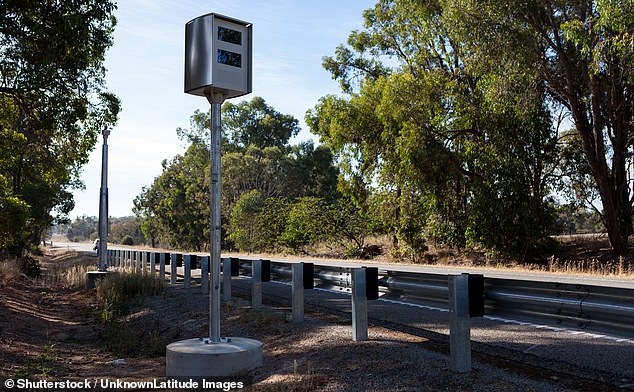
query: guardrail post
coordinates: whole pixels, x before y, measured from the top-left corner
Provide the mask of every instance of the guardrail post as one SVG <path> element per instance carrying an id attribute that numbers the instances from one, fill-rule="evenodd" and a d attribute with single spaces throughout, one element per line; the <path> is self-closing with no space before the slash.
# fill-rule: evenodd
<path id="1" fill-rule="evenodd" d="M 304 322 L 304 262 L 299 263 L 294 263 L 292 266 L 292 322 Z"/>
<path id="2" fill-rule="evenodd" d="M 209 293 L 209 285 L 210 281 L 209 274 L 209 270 L 210 262 L 209 264 L 210 256 L 202 256 L 201 258 L 200 256 L 201 272 L 201 285 L 202 291 L 205 295 Z"/>
<path id="3" fill-rule="evenodd" d="M 141 254 L 141 264 L 140 262 L 141 268 L 141 273 L 144 274 L 147 272 L 147 267 L 149 264 L 148 256 L 149 252 L 145 251 L 142 251 Z"/>
<path id="4" fill-rule="evenodd" d="M 161 252 L 159 256 L 159 277 L 161 281 L 164 281 L 165 277 L 165 270 L 166 262 L 169 256 L 169 253 Z"/>
<path id="5" fill-rule="evenodd" d="M 138 251 L 134 251 L 134 272 L 136 272 L 139 270 L 140 258 L 140 252 Z"/>
<path id="6" fill-rule="evenodd" d="M 468 295 L 468 274 L 461 275 L 448 275 L 449 301 L 450 323 L 450 366 L 451 370 L 461 373 L 471 372 L 471 353 L 470 330 L 469 300 Z"/>
<path id="7" fill-rule="evenodd" d="M 251 281 L 252 301 L 252 308 L 255 309 L 261 308 L 262 304 L 262 260 L 252 260 L 252 277 Z"/>
<path id="8" fill-rule="evenodd" d="M 231 301 L 231 286 L 232 272 L 231 274 L 232 258 L 222 258 L 222 272 L 223 278 L 222 299 L 225 301 Z"/>
<path id="9" fill-rule="evenodd" d="M 184 288 L 189 288 L 191 284 L 191 273 L 192 259 L 191 255 L 187 254 L 188 255 L 184 255 Z"/>
<path id="10" fill-rule="evenodd" d="M 368 339 L 368 322 L 366 288 L 366 272 L 365 268 L 354 268 L 352 271 L 352 336 L 354 341 L 362 341 Z"/>
<path id="11" fill-rule="evenodd" d="M 174 253 L 172 253 L 170 259 L 170 284 L 172 285 L 176 284 L 177 280 L 177 270 L 178 258 L 178 254 Z"/>
<path id="12" fill-rule="evenodd" d="M 154 276 L 156 271 L 156 262 L 158 258 L 158 254 L 155 252 L 150 252 L 149 257 L 150 255 L 150 261 L 149 268 L 151 277 L 152 276 Z"/>

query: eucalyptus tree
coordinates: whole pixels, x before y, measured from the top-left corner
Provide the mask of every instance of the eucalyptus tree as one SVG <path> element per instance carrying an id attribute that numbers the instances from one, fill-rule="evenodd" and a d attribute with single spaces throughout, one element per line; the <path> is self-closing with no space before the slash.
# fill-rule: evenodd
<path id="1" fill-rule="evenodd" d="M 578 1 L 546 0 L 517 2 L 496 0 L 450 2 L 455 27 L 464 34 L 473 58 L 484 67 L 499 68 L 500 59 L 512 59 L 514 65 L 510 75 L 521 75 L 536 81 L 526 89 L 527 93 L 544 89 L 554 104 L 564 109 L 572 119 L 577 140 L 583 153 L 583 159 L 599 196 L 602 216 L 614 253 L 625 254 L 628 250 L 627 238 L 632 232 L 632 211 L 631 168 L 633 163 L 634 111 L 634 44 L 632 27 L 634 23 L 634 3 L 630 0 L 584 0 Z M 498 80 L 498 85 L 508 85 L 513 79 L 507 76 Z"/>
<path id="2" fill-rule="evenodd" d="M 116 6 L 111 0 L 80 0 L 72 2 L 4 1 L 0 4 L 0 146 L 0 223 L 8 241 L 0 241 L 0 247 L 18 254 L 27 246 L 39 242 L 42 232 L 48 228 L 54 219 L 63 220 L 74 206 L 70 189 L 82 187 L 79 174 L 102 131 L 115 124 L 120 107 L 119 98 L 106 91 L 104 81 L 105 69 L 103 64 L 106 51 L 113 43 L 112 34 L 116 21 L 113 15 Z"/>
<path id="3" fill-rule="evenodd" d="M 307 142 L 294 146 L 289 145 L 289 139 L 298 132 L 297 120 L 288 115 L 280 113 L 265 103 L 262 98 L 257 97 L 250 101 L 241 102 L 236 105 L 224 103 L 223 110 L 222 179 L 221 210 L 224 240 L 232 241 L 245 249 L 269 249 L 277 246 L 277 235 L 270 234 L 267 241 L 255 241 L 248 230 L 241 230 L 237 222 L 247 222 L 253 213 L 252 201 L 261 199 L 263 208 L 276 208 L 279 204 L 276 200 L 293 199 L 303 196 L 321 197 L 331 199 L 337 197 L 336 182 L 338 172 L 333 165 L 333 156 L 327 148 Z M 135 200 L 135 214 L 141 218 L 142 229 L 146 238 L 155 238 L 173 247 L 198 249 L 208 245 L 209 233 L 208 223 L 209 211 L 209 115 L 197 110 L 190 118 L 190 128 L 177 128 L 177 135 L 189 146 L 184 154 L 163 162 L 163 171 L 150 186 L 144 188 Z M 265 217 L 275 220 L 271 227 L 278 227 L 279 220 L 275 213 L 263 211 Z"/>
<path id="4" fill-rule="evenodd" d="M 542 93 L 523 96 L 522 84 L 530 81 L 518 77 L 514 86 L 501 93 L 496 67 L 489 70 L 472 63 L 472 57 L 449 12 L 448 1 L 392 1 L 382 0 L 364 13 L 365 30 L 351 32 L 347 46 L 338 47 L 334 57 L 324 58 L 324 66 L 340 82 L 345 96 L 326 96 L 306 115 L 309 125 L 336 154 L 345 173 L 342 189 L 352 191 L 360 206 L 367 205 L 370 195 L 378 192 L 390 206 L 391 214 L 382 213 L 396 243 L 401 238 L 414 254 L 425 249 L 425 237 L 434 237 L 444 245 L 459 247 L 472 245 L 524 254 L 545 236 L 550 223 L 547 194 L 556 137 Z M 506 229 L 512 234 L 502 237 L 497 234 Z"/>

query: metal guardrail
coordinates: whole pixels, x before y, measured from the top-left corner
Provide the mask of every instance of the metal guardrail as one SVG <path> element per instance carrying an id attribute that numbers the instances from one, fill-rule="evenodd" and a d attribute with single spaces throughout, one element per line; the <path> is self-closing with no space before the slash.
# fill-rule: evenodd
<path id="1" fill-rule="evenodd" d="M 604 333 L 631 338 L 634 337 L 634 289 L 615 288 L 590 285 L 494 278 L 484 278 L 486 315 L 531 323 L 574 328 L 593 332 Z M 444 309 L 448 309 L 448 275 L 379 270 L 379 285 L 382 298 L 396 300 Z M 315 265 L 315 287 L 342 292 L 351 292 L 351 268 L 337 267 L 326 265 Z M 291 276 L 290 264 L 280 262 L 271 263 L 273 280 L 289 281 Z"/>
<path id="2" fill-rule="evenodd" d="M 615 288 L 589 285 L 556 283 L 492 278 L 486 278 L 485 283 L 485 302 L 487 314 L 530 322 L 569 327 L 590 331 L 612 334 L 630 337 L 634 337 L 634 289 Z"/>
<path id="3" fill-rule="evenodd" d="M 484 277 L 484 286 L 486 315 L 531 323 L 574 328 L 591 332 L 604 333 L 634 339 L 634 289 L 607 287 L 591 285 L 495 278 Z M 448 309 L 448 275 L 440 274 L 418 273 L 387 270 L 379 270 L 379 287 L 382 298 L 424 305 L 444 309 Z M 315 264 L 313 276 L 316 288 L 345 292 L 350 292 L 352 287 L 351 268 Z M 271 280 L 290 283 L 292 276 L 291 262 L 271 262 Z M 240 270 L 243 275 L 251 276 L 251 260 L 239 259 Z"/>

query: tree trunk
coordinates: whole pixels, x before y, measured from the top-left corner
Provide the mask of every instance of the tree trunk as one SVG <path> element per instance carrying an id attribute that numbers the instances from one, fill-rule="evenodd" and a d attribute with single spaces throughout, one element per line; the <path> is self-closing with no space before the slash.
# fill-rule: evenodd
<path id="1" fill-rule="evenodd" d="M 594 2 L 587 1 L 572 4 L 563 13 L 559 2 L 548 1 L 542 5 L 527 8 L 524 19 L 541 38 L 542 59 L 546 59 L 542 67 L 549 92 L 554 100 L 559 102 L 570 111 L 582 143 L 584 153 L 599 192 L 603 207 L 602 217 L 615 255 L 625 255 L 628 251 L 628 237 L 632 232 L 632 207 L 627 173 L 628 147 L 633 130 L 631 125 L 633 101 L 632 84 L 626 77 L 632 73 L 618 56 L 613 54 L 594 53 L 590 56 L 582 52 L 579 46 L 567 40 L 563 31 L 562 24 L 574 18 L 590 21 L 598 17 Z M 590 29 L 592 24 L 586 23 L 589 42 L 605 42 L 600 29 Z M 597 70 L 593 68 L 593 64 L 602 66 Z"/>
<path id="2" fill-rule="evenodd" d="M 398 227 L 400 227 L 400 217 L 401 201 L 402 191 L 400 186 L 397 186 L 395 199 L 396 205 L 394 209 L 394 227 L 392 235 L 392 245 L 394 249 L 397 249 L 399 245 L 398 232 Z"/>
<path id="3" fill-rule="evenodd" d="M 606 228 L 609 240 L 615 255 L 623 255 L 627 254 L 629 250 L 628 241 L 628 237 L 630 233 L 631 221 L 631 209 L 629 206 L 629 202 L 623 203 L 621 199 L 610 187 L 606 187 L 603 180 L 596 179 L 599 186 L 599 190 L 603 206 L 603 221 Z"/>
<path id="4" fill-rule="evenodd" d="M 611 169 L 608 169 L 607 156 L 603 142 L 604 136 L 603 123 L 595 121 L 591 126 L 586 116 L 582 115 L 582 111 L 578 109 L 577 113 L 573 112 L 575 123 L 581 139 L 583 148 L 600 196 L 603 208 L 602 216 L 613 251 L 617 255 L 624 255 L 629 252 L 628 237 L 632 232 L 632 210 L 629 198 L 629 191 L 626 167 L 627 146 L 612 145 L 613 151 Z M 627 134 L 627 128 L 614 129 L 615 141 Z"/>

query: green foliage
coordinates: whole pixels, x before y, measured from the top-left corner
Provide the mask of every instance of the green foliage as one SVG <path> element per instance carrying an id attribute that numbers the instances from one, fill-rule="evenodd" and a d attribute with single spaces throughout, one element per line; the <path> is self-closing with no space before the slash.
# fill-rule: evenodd
<path id="1" fill-rule="evenodd" d="M 122 245 L 126 245 L 131 246 L 135 244 L 134 240 L 131 236 L 127 235 L 126 235 L 122 238 L 121 243 Z"/>
<path id="2" fill-rule="evenodd" d="M 322 224 L 323 238 L 327 243 L 338 243 L 346 249 L 344 257 L 353 257 L 366 258 L 370 256 L 365 246 L 365 237 L 370 234 L 372 226 L 371 221 L 372 218 L 367 215 L 348 198 L 342 197 L 335 202 L 327 205 L 324 217 Z"/>
<path id="3" fill-rule="evenodd" d="M 57 354 L 56 349 L 54 344 L 47 344 L 42 347 L 42 351 L 39 355 L 37 359 L 37 363 L 36 368 L 38 372 L 38 376 L 44 377 L 45 378 L 49 376 L 49 373 L 55 369 L 57 358 Z"/>
<path id="4" fill-rule="evenodd" d="M 549 175 L 555 163 L 556 131 L 551 125 L 544 94 L 527 89 L 535 80 L 529 74 L 514 73 L 516 56 L 495 58 L 505 67 L 485 67 L 472 56 L 478 48 L 472 46 L 454 18 L 457 13 L 452 2 L 383 1 L 364 13 L 366 30 L 351 32 L 347 48 L 339 47 L 336 56 L 324 59 L 324 66 L 341 82 L 348 97 L 326 96 L 305 116 L 309 126 L 336 155 L 341 164 L 340 188 L 367 216 L 376 215 L 383 230 L 391 231 L 399 255 L 417 258 L 427 249 L 426 241 L 431 240 L 440 245 L 460 248 L 465 246 L 490 247 L 514 254 L 523 254 L 546 236 L 553 221 L 548 216 Z M 499 236 L 508 227 L 509 236 Z"/>
<path id="5" fill-rule="evenodd" d="M 556 226 L 557 230 L 557 234 L 577 234 L 600 233 L 605 232 L 605 228 L 601 220 L 601 216 L 597 211 L 587 210 L 582 207 L 577 206 L 573 204 L 569 204 L 565 205 L 557 206 L 557 222 Z"/>
<path id="6" fill-rule="evenodd" d="M 224 107 L 223 129 L 227 129 L 228 137 L 224 138 L 221 175 L 222 193 L 221 206 L 222 222 L 227 231 L 223 233 L 224 246 L 234 245 L 243 250 L 274 249 L 280 245 L 279 239 L 285 217 L 273 212 L 262 217 L 247 210 L 246 201 L 242 195 L 258 192 L 263 203 L 284 204 L 281 198 L 294 199 L 301 196 L 313 196 L 331 200 L 337 197 L 336 185 L 338 172 L 333 163 L 334 158 L 329 149 L 309 142 L 294 146 L 288 146 L 288 139 L 296 134 L 297 121 L 272 109 L 260 98 L 255 97 L 252 101 Z M 191 129 L 178 128 L 177 132 L 181 140 L 192 143 L 184 154 L 163 162 L 163 173 L 135 199 L 135 214 L 141 219 L 141 229 L 145 237 L 176 248 L 201 250 L 209 245 L 209 176 L 208 128 L 208 117 L 197 110 L 191 118 Z M 254 226 L 243 228 L 238 222 L 253 221 Z M 256 226 L 260 235 L 254 235 Z"/>
<path id="7" fill-rule="evenodd" d="M 236 105 L 226 101 L 222 108 L 223 122 L 223 129 L 228 139 L 228 144 L 246 148 L 253 146 L 260 148 L 275 147 L 284 147 L 292 137 L 296 136 L 299 131 L 298 120 L 290 115 L 281 114 L 265 103 L 264 99 L 260 97 L 254 97 L 250 102 L 243 101 Z"/>
<path id="8" fill-rule="evenodd" d="M 454 29 L 460 34 L 479 69 L 490 69 L 496 76 L 492 84 L 498 91 L 503 92 L 515 85 L 525 90 L 519 97 L 548 93 L 550 107 L 560 109 L 574 124 L 578 151 L 585 162 L 570 160 L 577 168 L 587 167 L 587 172 L 575 172 L 575 167 L 563 169 L 563 176 L 572 175 L 569 182 L 577 188 L 573 191 L 587 207 L 601 203 L 601 213 L 614 253 L 625 255 L 628 251 L 628 236 L 634 232 L 632 221 L 632 195 L 628 171 L 633 162 L 630 139 L 634 133 L 634 125 L 631 120 L 634 112 L 632 104 L 634 87 L 634 44 L 632 40 L 633 4 L 628 0 L 587 0 L 575 2 L 544 1 L 519 3 L 510 8 L 508 2 L 491 0 L 484 2 L 471 0 L 450 2 Z M 534 82 L 517 84 L 518 78 Z M 567 136 L 568 141 L 576 143 L 574 139 Z M 598 198 L 584 198 L 596 194 Z"/>
<path id="9" fill-rule="evenodd" d="M 3 2 L 0 19 L 0 122 L 0 225 L 5 232 L 0 241 L 0 247 L 18 255 L 25 249 L 40 242 L 42 234 L 55 221 L 64 221 L 74 206 L 70 189 L 82 187 L 79 176 L 81 166 L 86 163 L 100 133 L 115 124 L 120 107 L 119 99 L 104 89 L 105 70 L 103 63 L 106 50 L 110 47 L 115 20 L 112 14 L 116 6 L 110 0 L 82 0 L 75 2 Z M 12 223 L 4 226 L 5 220 Z"/>
<path id="10" fill-rule="evenodd" d="M 229 222 L 228 235 L 229 239 L 234 243 L 238 250 L 248 252 L 253 252 L 256 248 L 259 234 L 257 225 L 256 224 L 258 216 L 261 212 L 264 205 L 264 201 L 261 192 L 256 190 L 252 190 L 241 195 L 232 210 Z"/>
<path id="11" fill-rule="evenodd" d="M 96 238 L 97 234 L 98 226 L 98 217 L 82 215 L 78 217 L 72 222 L 68 228 L 66 235 L 67 238 L 72 241 L 83 241 L 90 240 Z"/>
<path id="12" fill-rule="evenodd" d="M 131 217 L 114 218 L 110 217 L 110 225 L 108 235 L 109 242 L 116 243 L 132 242 L 134 244 L 142 244 L 146 242 L 142 230 L 140 221 L 137 217 L 129 216 Z M 130 243 L 125 245 L 131 245 Z"/>
<path id="13" fill-rule="evenodd" d="M 291 204 L 289 200 L 285 198 L 267 198 L 264 203 L 258 216 L 255 223 L 256 227 L 257 235 L 255 243 L 255 249 L 262 251 L 267 251 L 271 252 L 279 249 L 283 246 L 282 235 L 285 230 Z"/>
<path id="14" fill-rule="evenodd" d="M 222 107 L 222 142 L 221 151 L 226 152 L 243 151 L 251 146 L 263 149 L 270 147 L 276 147 L 283 148 L 288 146 L 289 140 L 299 132 L 298 120 L 289 115 L 282 114 L 267 104 L 263 98 L 255 97 L 250 101 L 242 101 L 236 105 L 228 101 Z M 176 132 L 179 138 L 188 145 L 192 144 L 210 146 L 210 110 L 206 113 L 196 110 L 190 118 L 190 129 L 177 127 Z"/>
<path id="15" fill-rule="evenodd" d="M 306 246 L 326 237 L 328 224 L 327 206 L 322 199 L 313 197 L 300 197 L 290 206 L 285 229 L 281 237 L 284 244 L 296 252 L 301 250 L 306 253 Z"/>
<path id="16" fill-rule="evenodd" d="M 155 179 L 151 187 L 143 189 L 142 193 L 134 201 L 136 214 L 147 222 L 142 227 L 145 236 L 151 238 L 158 238 L 160 242 L 179 249 L 202 251 L 208 246 L 209 238 L 209 154 L 205 147 L 201 145 L 192 144 L 187 150 L 183 156 L 177 155 L 171 162 L 163 161 L 163 173 Z"/>
<path id="17" fill-rule="evenodd" d="M 27 223 L 29 219 L 30 206 L 24 201 L 13 195 L 7 184 L 6 178 L 0 174 L 0 250 L 7 250 L 14 254 L 18 254 L 20 249 L 25 248 L 29 241 L 29 232 L 27 228 Z"/>

